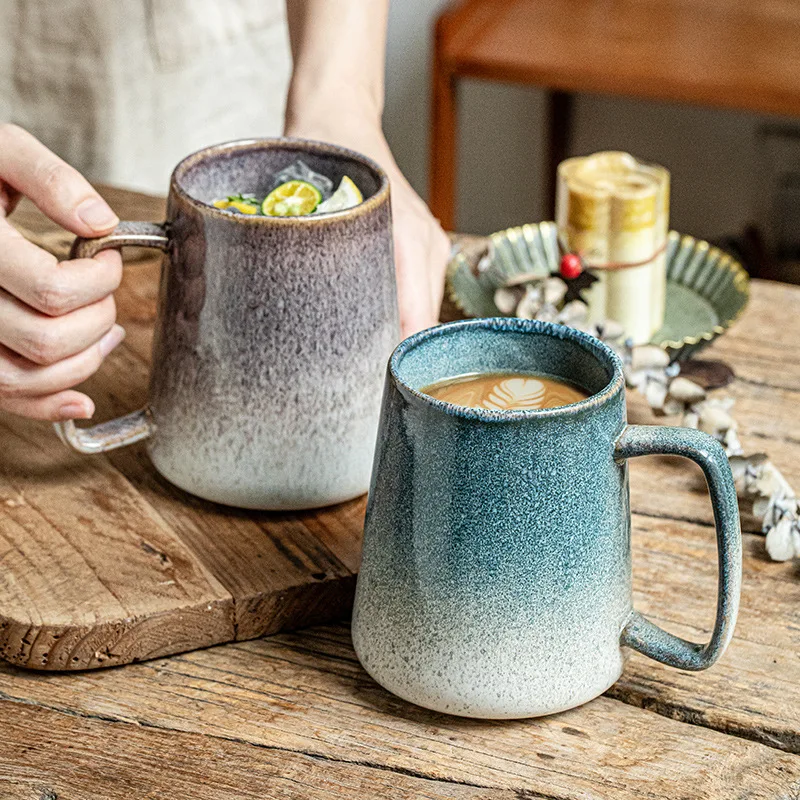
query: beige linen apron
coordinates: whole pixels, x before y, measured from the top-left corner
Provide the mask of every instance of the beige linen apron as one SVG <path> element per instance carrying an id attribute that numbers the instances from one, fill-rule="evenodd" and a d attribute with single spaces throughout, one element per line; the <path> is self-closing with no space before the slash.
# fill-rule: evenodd
<path id="1" fill-rule="evenodd" d="M 206 145 L 237 138 L 280 135 L 282 129 L 284 102 L 291 66 L 283 0 L 0 0 L 0 119 L 20 124 L 93 180 L 165 194 L 171 169 L 183 156 Z"/>

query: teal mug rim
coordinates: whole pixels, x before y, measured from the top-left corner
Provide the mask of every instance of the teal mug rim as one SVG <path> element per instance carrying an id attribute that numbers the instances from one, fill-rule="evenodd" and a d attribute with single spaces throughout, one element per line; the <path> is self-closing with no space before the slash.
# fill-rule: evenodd
<path id="1" fill-rule="evenodd" d="M 174 168 L 170 178 L 170 191 L 203 213 L 237 223 L 253 225 L 307 225 L 350 218 L 371 211 L 389 200 L 390 192 L 389 178 L 383 168 L 372 159 L 357 151 L 332 143 L 299 137 L 264 137 L 233 140 L 207 146 L 184 157 Z M 355 206 L 339 211 L 333 211 L 303 216 L 271 217 L 257 215 L 233 214 L 200 200 L 189 193 L 183 184 L 183 179 L 190 168 L 222 152 L 283 148 L 301 152 L 313 151 L 357 162 L 373 172 L 378 181 L 378 188 L 374 193 Z"/>
<path id="2" fill-rule="evenodd" d="M 464 320 L 442 324 L 416 333 L 402 341 L 394 350 L 389 360 L 389 373 L 395 385 L 399 389 L 433 408 L 465 419 L 485 421 L 519 421 L 529 419 L 555 418 L 575 415 L 598 408 L 624 390 L 625 383 L 622 361 L 615 351 L 600 340 L 582 331 L 555 323 L 509 317 L 495 317 Z M 554 408 L 531 410 L 494 410 L 465 407 L 442 401 L 408 385 L 400 376 L 398 370 L 404 356 L 426 341 L 461 330 L 469 330 L 474 328 L 551 336 L 573 342 L 601 362 L 611 373 L 611 379 L 601 390 L 578 402 Z"/>

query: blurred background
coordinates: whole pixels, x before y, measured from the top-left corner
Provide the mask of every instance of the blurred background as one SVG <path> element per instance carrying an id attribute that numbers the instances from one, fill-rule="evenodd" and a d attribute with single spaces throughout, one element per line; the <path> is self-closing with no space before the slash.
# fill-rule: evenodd
<path id="1" fill-rule="evenodd" d="M 800 283 L 800 118 L 661 101 L 578 93 L 573 94 L 571 132 L 565 155 L 584 155 L 607 149 L 628 151 L 638 158 L 664 165 L 672 174 L 671 228 L 725 244 L 744 256 L 752 272 Z M 542 88 L 466 78 L 458 80 L 458 133 L 456 229 L 482 234 L 549 216 L 545 197 L 547 94 Z M 491 6 L 491 2 L 455 3 L 450 0 L 394 0 L 390 12 L 385 130 L 400 166 L 423 197 L 428 197 L 431 76 L 433 32 L 437 16 L 449 8 Z M 765 19 L 756 26 L 766 40 L 746 41 L 750 33 L 741 31 L 741 39 L 702 42 L 714 59 L 714 48 L 761 49 L 764 62 L 748 63 L 748 52 L 720 52 L 719 57 L 740 62 L 744 81 L 749 71 L 771 71 L 770 54 L 784 60 L 780 67 L 800 73 L 800 40 L 788 34 L 800 30 L 800 4 L 795 1 L 747 4 L 733 0 L 672 1 L 669 5 L 681 7 L 686 27 L 674 33 L 696 47 L 699 34 L 695 12 L 715 6 L 721 20 L 728 17 L 733 24 L 763 10 Z M 565 15 L 573 5 L 585 13 L 609 16 L 622 5 L 611 0 L 560 3 Z M 774 44 L 765 37 L 786 34 L 791 47 L 779 53 L 762 52 Z M 538 3 L 522 1 L 520 13 L 536 17 Z M 534 52 L 542 45 L 533 35 L 526 45 Z M 493 20 L 511 3 L 498 2 Z M 724 38 L 716 19 L 708 22 Z M 554 5 L 554 0 L 542 0 L 540 8 Z M 577 60 L 584 56 L 577 50 L 568 55 Z M 702 65 L 694 79 L 702 82 Z M 513 61 L 515 53 L 505 53 L 506 60 Z"/>
<path id="2" fill-rule="evenodd" d="M 681 103 L 578 91 L 571 93 L 571 133 L 561 155 L 583 155 L 606 149 L 626 150 L 638 158 L 663 164 L 672 174 L 671 227 L 736 249 L 753 274 L 800 282 L 800 5 L 794 0 L 747 3 L 743 0 L 628 0 L 626 4 L 612 0 L 393 0 L 390 7 L 384 128 L 399 165 L 423 199 L 430 196 L 431 67 L 435 25 L 440 13 L 465 7 L 485 16 L 475 29 L 475 42 L 490 23 L 496 27 L 511 8 L 530 30 L 504 56 L 510 61 L 543 48 L 536 21 L 537 13 L 563 14 L 563 41 L 545 43 L 563 50 L 563 64 L 586 57 L 571 45 L 575 11 L 602 27 L 625 7 L 641 9 L 648 14 L 673 13 L 652 40 L 660 47 L 695 47 L 712 63 L 733 64 L 733 77 L 744 89 L 733 110 L 714 107 L 714 83 L 704 87 L 704 66 L 680 78 L 712 101 Z M 277 135 L 281 132 L 280 108 L 289 73 L 284 0 L 233 0 L 252 35 L 245 46 L 218 0 L 58 0 L 0 0 L 0 118 L 18 122 L 95 180 L 152 192 L 166 192 L 169 168 L 188 152 L 212 142 L 250 135 Z M 547 91 L 539 85 L 459 78 L 455 213 L 449 222 L 462 232 L 485 233 L 549 217 L 547 182 Z M 169 112 L 199 84 L 219 86 L 217 94 L 230 98 L 224 108 L 204 109 L 188 102 L 179 116 Z M 202 37 L 182 35 L 181 16 L 201 5 L 205 28 Z M 798 117 L 764 113 L 760 90 L 775 82 L 775 107 L 793 107 Z M 145 95 L 136 76 L 157 74 L 158 96 Z M 214 47 L 216 60 L 193 63 L 197 49 Z M 113 93 L 97 78 L 99 61 L 113 86 Z M 264 105 L 263 121 L 253 130 L 253 109 Z M 260 64 L 258 84 L 250 80 L 254 62 Z M 74 53 L 76 36 L 84 43 L 81 59 Z M 138 30 L 142 35 L 113 36 L 119 30 Z M 103 96 L 114 96 L 113 107 L 102 106 Z M 147 132 L 169 127 L 157 140 Z M 625 19 L 618 40 L 626 47 Z M 795 75 L 793 86 L 782 86 L 788 75 Z M 35 87 L 37 104 L 26 102 Z M 652 65 L 642 63 L 644 81 Z M 696 24 L 701 11 L 706 26 Z"/>

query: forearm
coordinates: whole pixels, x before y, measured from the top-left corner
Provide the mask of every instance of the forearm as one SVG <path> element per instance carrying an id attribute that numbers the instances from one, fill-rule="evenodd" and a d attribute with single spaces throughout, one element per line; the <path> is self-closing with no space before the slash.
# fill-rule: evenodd
<path id="1" fill-rule="evenodd" d="M 324 130 L 330 126 L 332 115 L 345 116 L 380 127 L 384 94 L 384 72 L 388 0 L 286 0 L 287 13 L 294 65 L 286 109 L 286 132 L 298 129 Z"/>
<path id="2" fill-rule="evenodd" d="M 393 223 L 401 325 L 404 336 L 433 324 L 438 319 L 449 247 L 447 238 L 424 204 L 403 176 L 393 158 L 382 131 L 381 120 L 383 110 L 386 33 L 389 0 L 286 0 L 294 65 L 287 104 L 285 130 L 286 135 L 326 141 L 345 146 L 372 158 L 385 170 L 391 183 Z"/>

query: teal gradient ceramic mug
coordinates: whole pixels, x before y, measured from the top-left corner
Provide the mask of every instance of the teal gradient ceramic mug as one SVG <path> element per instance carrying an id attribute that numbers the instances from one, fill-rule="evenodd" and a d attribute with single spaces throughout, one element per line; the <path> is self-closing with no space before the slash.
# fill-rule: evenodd
<path id="1" fill-rule="evenodd" d="M 738 608 L 741 578 L 741 537 L 736 493 L 726 454 L 713 438 L 691 429 L 627 424 L 622 362 L 610 348 L 586 334 L 553 324 L 515 319 L 484 319 L 448 324 L 411 336 L 394 351 L 389 363 L 365 527 L 364 545 L 353 619 L 353 643 L 363 665 L 374 679 L 398 696 L 433 710 L 479 718 L 516 718 L 555 713 L 581 704 L 605 692 L 622 674 L 625 648 L 632 648 L 666 664 L 686 670 L 704 670 L 721 657 L 732 635 Z M 715 515 L 719 560 L 717 618 L 708 643 L 691 643 L 661 629 L 632 608 L 630 518 L 627 459 L 646 454 L 681 455 L 698 463 L 706 476 Z M 424 394 L 420 389 L 450 376 L 486 372 L 544 373 L 582 386 L 590 397 L 570 405 L 551 409 L 498 411 L 455 406 Z"/>

